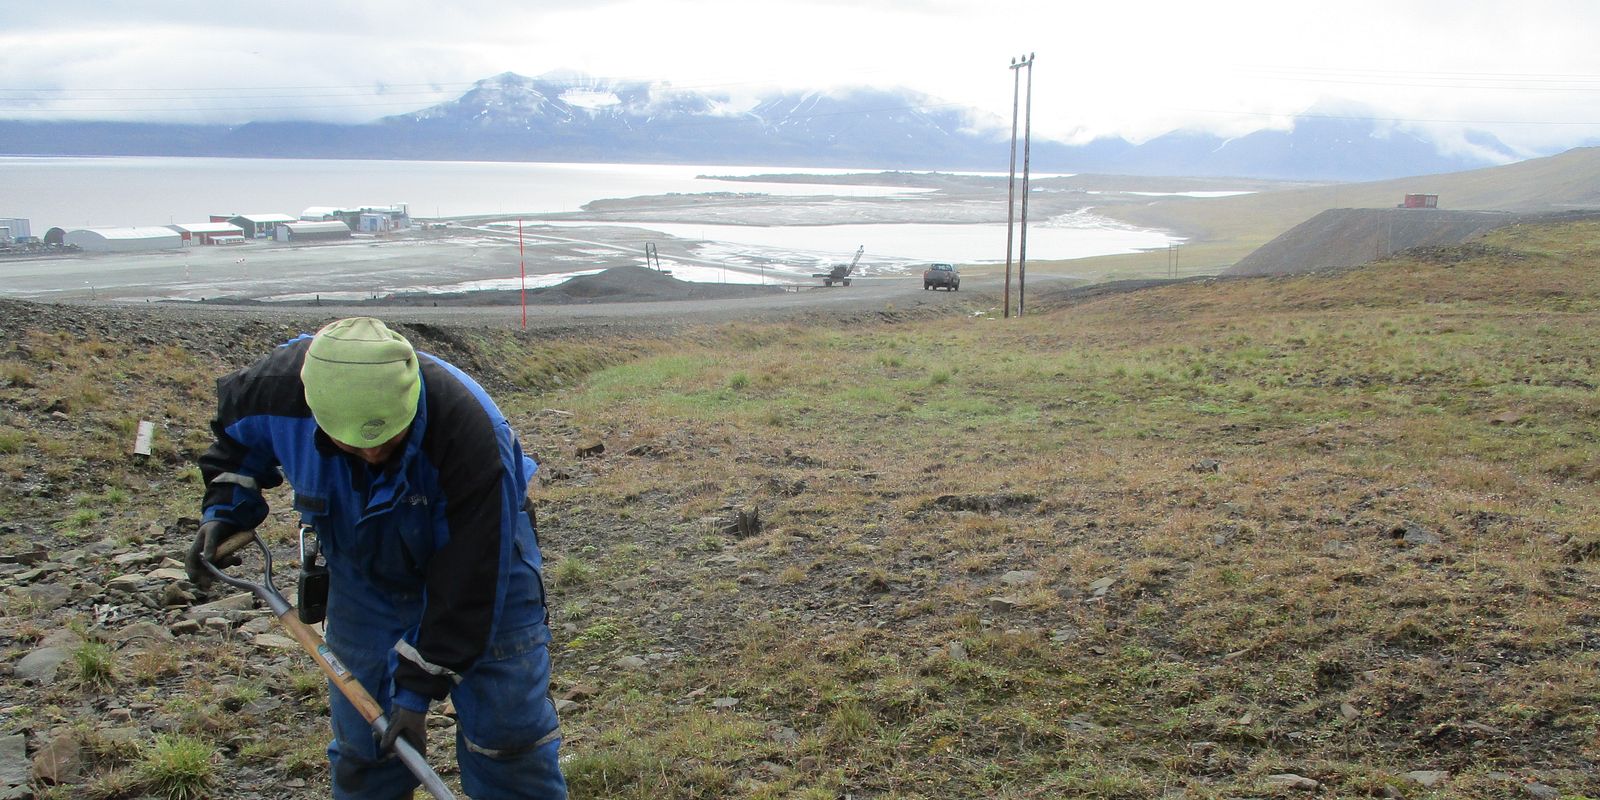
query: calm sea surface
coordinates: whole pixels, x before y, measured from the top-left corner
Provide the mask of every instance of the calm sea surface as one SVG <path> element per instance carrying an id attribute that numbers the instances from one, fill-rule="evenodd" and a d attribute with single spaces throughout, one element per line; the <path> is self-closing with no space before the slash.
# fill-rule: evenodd
<path id="1" fill-rule="evenodd" d="M 307 207 L 408 204 L 414 217 L 575 211 L 591 200 L 680 192 L 743 191 L 782 195 L 818 194 L 817 185 L 728 182 L 695 177 L 700 174 L 747 175 L 782 171 L 829 175 L 850 171 L 764 167 L 467 162 L 122 157 L 94 158 L 0 157 L 0 217 L 29 218 L 34 229 L 158 225 L 203 221 L 213 214 L 281 213 L 297 215 Z M 891 187 L 841 186 L 827 191 L 847 196 L 889 195 L 906 191 Z"/>
<path id="2" fill-rule="evenodd" d="M 280 213 L 294 215 L 309 207 L 407 204 L 413 216 L 426 217 L 575 211 L 592 200 L 662 194 L 732 191 L 785 195 L 832 194 L 866 197 L 906 193 L 894 187 L 737 183 L 698 178 L 700 174 L 745 175 L 784 172 L 836 175 L 860 170 L 827 170 L 811 168 L 656 165 L 124 157 L 106 158 L 0 157 L 0 217 L 28 218 L 35 237 L 52 228 L 163 225 L 204 221 L 214 214 Z M 875 255 L 912 260 L 995 261 L 1004 259 L 1005 225 L 719 226 L 642 224 L 638 227 L 744 245 L 848 254 L 864 242 Z M 1064 259 L 1165 247 L 1170 240 L 1164 233 L 1103 224 L 1105 220 L 1041 220 L 1029 229 L 1028 254 L 1031 259 Z"/>

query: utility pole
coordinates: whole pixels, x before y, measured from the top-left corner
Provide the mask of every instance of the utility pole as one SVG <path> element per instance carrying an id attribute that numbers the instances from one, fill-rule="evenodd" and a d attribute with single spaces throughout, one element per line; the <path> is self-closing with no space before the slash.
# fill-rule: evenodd
<path id="1" fill-rule="evenodd" d="M 1018 317 L 1022 316 L 1024 311 L 1027 225 L 1030 188 L 1029 171 L 1031 144 L 1031 99 L 1032 69 L 1034 54 L 1030 52 L 1024 64 L 1028 69 L 1028 75 L 1024 119 L 1024 145 L 1021 222 L 1018 268 Z"/>
<path id="2" fill-rule="evenodd" d="M 1018 61 L 1015 57 L 1010 60 L 1014 78 L 1013 115 L 1010 148 L 1010 162 L 1008 174 L 1008 208 L 1005 279 L 1004 287 L 1003 318 L 1009 318 L 1011 310 L 1010 296 L 1012 268 L 1014 225 L 1016 152 L 1020 74 L 1018 70 Z"/>
<path id="3" fill-rule="evenodd" d="M 1020 77 L 1020 70 L 1027 66 L 1029 73 L 1027 106 L 1028 116 L 1024 133 L 1024 168 L 1022 214 L 1022 226 L 1018 266 L 1018 315 L 1021 316 L 1025 265 L 1029 146 L 1029 134 L 1031 130 L 1031 84 L 1033 53 L 1023 57 L 1013 58 L 1009 67 L 1014 73 L 1013 119 L 1008 180 L 1008 217 L 1004 309 L 1003 317 L 1011 317 L 1011 287 L 1014 213 L 1016 202 L 1016 154 Z"/>

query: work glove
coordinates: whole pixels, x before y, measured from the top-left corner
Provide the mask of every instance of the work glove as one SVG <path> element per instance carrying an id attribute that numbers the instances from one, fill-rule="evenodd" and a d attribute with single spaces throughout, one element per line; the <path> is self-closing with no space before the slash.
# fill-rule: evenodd
<path id="1" fill-rule="evenodd" d="M 193 543 L 186 554 L 185 569 L 190 580 L 202 589 L 209 588 L 214 579 L 204 562 L 209 561 L 220 569 L 238 565 L 243 562 L 237 554 L 224 557 L 218 562 L 216 552 L 219 544 L 238 530 L 232 524 L 219 520 L 211 520 L 200 525 Z"/>
<path id="2" fill-rule="evenodd" d="M 392 706 L 391 710 L 387 717 L 387 727 L 379 748 L 380 752 L 392 750 L 398 737 L 404 736 L 420 754 L 425 755 L 426 747 L 426 712 L 413 710 L 396 704 Z"/>

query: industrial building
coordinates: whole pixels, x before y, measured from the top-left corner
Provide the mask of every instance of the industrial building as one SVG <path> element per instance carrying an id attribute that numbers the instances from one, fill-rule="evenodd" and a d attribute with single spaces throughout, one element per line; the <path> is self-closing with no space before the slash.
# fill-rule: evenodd
<path id="1" fill-rule="evenodd" d="M 167 227 L 179 233 L 185 245 L 194 244 L 209 245 L 242 243 L 246 241 L 243 230 L 237 226 L 227 222 L 205 222 L 195 223 L 174 224 Z"/>
<path id="2" fill-rule="evenodd" d="M 276 227 L 281 224 L 298 221 L 295 217 L 283 214 L 272 214 L 259 213 L 228 216 L 211 215 L 210 222 L 225 222 L 239 227 L 247 238 L 272 238 Z"/>
<path id="3" fill-rule="evenodd" d="M 86 252 L 136 252 L 180 248 L 184 243 L 179 233 L 167 227 L 142 227 L 122 227 L 74 229 L 64 232 L 64 244 L 78 247 Z"/>
<path id="4" fill-rule="evenodd" d="M 409 228 L 410 220 L 406 203 L 384 206 L 363 206 L 350 208 L 318 206 L 308 208 L 301 212 L 300 221 L 342 221 L 353 231 L 364 233 L 382 233 Z"/>
<path id="5" fill-rule="evenodd" d="M 20 218 L 6 218 L 0 217 L 0 244 L 24 244 L 30 242 L 33 237 L 31 237 L 29 220 Z"/>
<path id="6" fill-rule="evenodd" d="M 304 222 L 288 222 L 280 224 L 276 227 L 275 239 L 284 242 L 300 242 L 321 241 L 351 238 L 352 231 L 343 221 L 324 221 L 314 222 L 306 221 Z"/>

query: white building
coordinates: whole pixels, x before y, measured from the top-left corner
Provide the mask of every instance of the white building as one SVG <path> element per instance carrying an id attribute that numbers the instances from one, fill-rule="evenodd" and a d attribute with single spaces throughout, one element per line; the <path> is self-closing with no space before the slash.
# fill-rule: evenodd
<path id="1" fill-rule="evenodd" d="M 134 252 L 181 248 L 183 241 L 181 235 L 170 228 L 148 226 L 142 227 L 85 228 L 66 231 L 64 238 L 64 244 L 78 247 L 87 252 Z"/>
<path id="2" fill-rule="evenodd" d="M 275 237 L 278 241 L 291 242 L 300 242 L 351 238 L 351 230 L 343 221 L 307 222 L 291 222 L 279 224 L 276 229 Z"/>
<path id="3" fill-rule="evenodd" d="M 341 221 L 354 231 L 365 233 L 384 233 L 409 228 L 411 224 L 406 204 L 372 205 L 346 207 L 313 206 L 301 211 L 300 221 Z"/>
<path id="4" fill-rule="evenodd" d="M 20 218 L 0 218 L 0 244 L 7 244 L 26 241 L 31 239 L 29 220 Z"/>
<path id="5" fill-rule="evenodd" d="M 166 227 L 179 233 L 185 244 L 229 244 L 244 242 L 244 231 L 234 224 L 219 222 L 201 222 L 170 225 Z"/>

